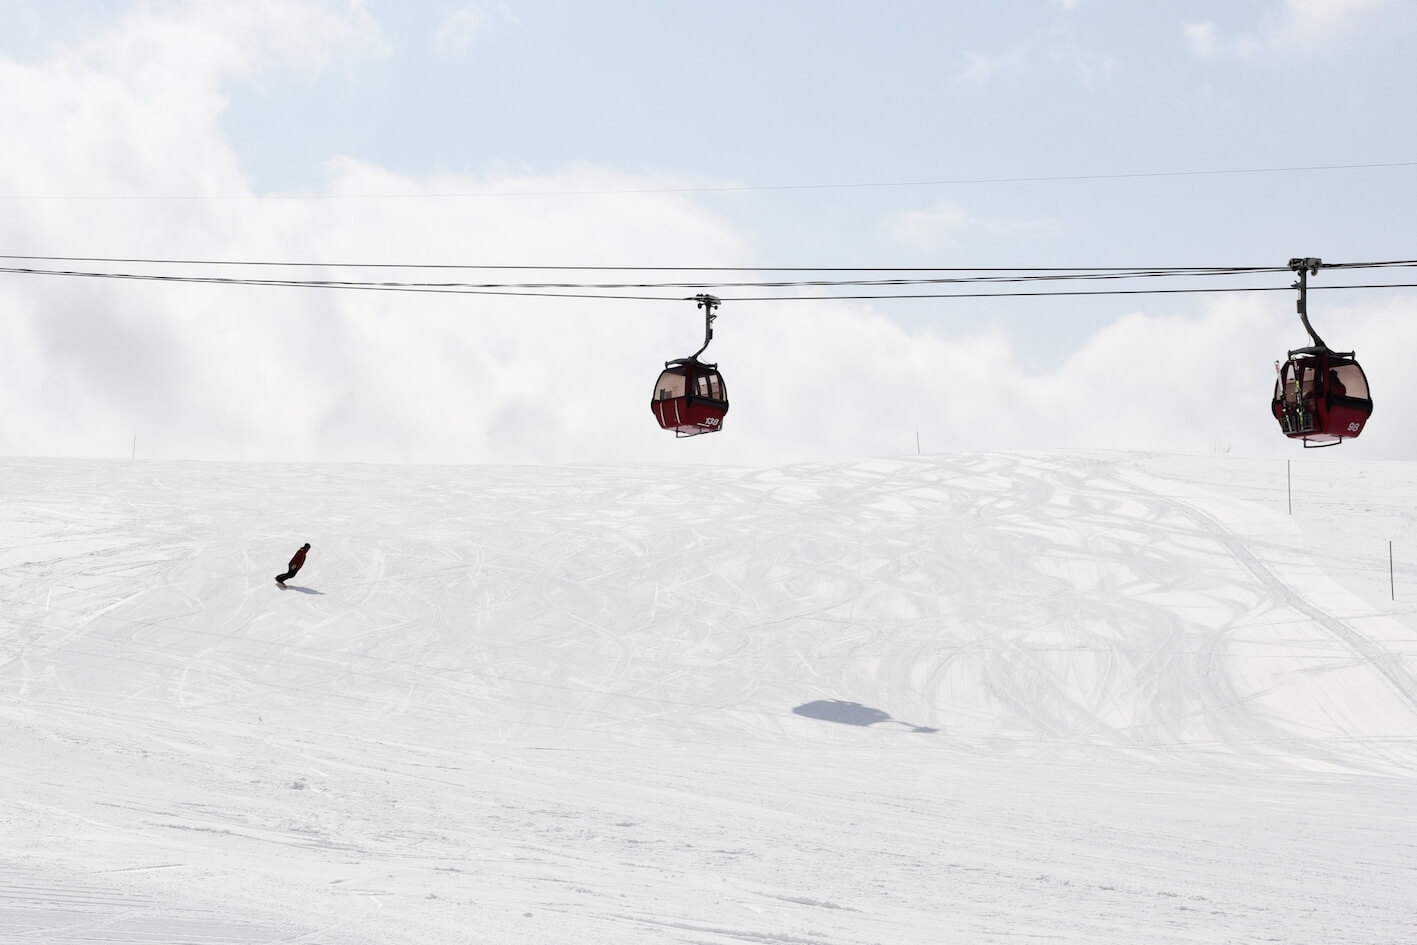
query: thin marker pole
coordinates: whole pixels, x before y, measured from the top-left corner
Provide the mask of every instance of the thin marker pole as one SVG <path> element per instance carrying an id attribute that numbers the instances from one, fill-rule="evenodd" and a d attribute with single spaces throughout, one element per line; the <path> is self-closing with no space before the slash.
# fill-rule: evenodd
<path id="1" fill-rule="evenodd" d="M 1393 541 L 1389 539 L 1389 554 L 1390 576 L 1391 599 L 1395 602 L 1395 582 L 1393 562 Z"/>
<path id="2" fill-rule="evenodd" d="M 917 449 L 917 455 L 920 455 L 921 452 L 920 439 L 919 433 L 917 429 L 916 433 Z"/>
<path id="3" fill-rule="evenodd" d="M 136 441 L 137 437 L 134 434 L 132 445 L 132 451 L 129 459 L 135 459 L 136 453 Z"/>

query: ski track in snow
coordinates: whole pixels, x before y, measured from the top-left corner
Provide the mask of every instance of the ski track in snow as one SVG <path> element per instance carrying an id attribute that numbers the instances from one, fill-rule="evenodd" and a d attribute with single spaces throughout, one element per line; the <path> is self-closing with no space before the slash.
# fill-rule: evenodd
<path id="1" fill-rule="evenodd" d="M 1410 464 L 1303 463 L 1300 508 L 1287 515 L 1284 464 L 1219 456 L 985 453 L 811 464 L 769 470 L 315 466 L 9 460 L 0 474 L 0 941 L 253 943 L 596 942 L 770 943 L 1107 942 L 1416 942 L 1417 607 L 1388 599 L 1385 540 L 1417 530 Z M 271 579 L 302 541 L 313 543 L 307 566 L 283 592 Z"/>

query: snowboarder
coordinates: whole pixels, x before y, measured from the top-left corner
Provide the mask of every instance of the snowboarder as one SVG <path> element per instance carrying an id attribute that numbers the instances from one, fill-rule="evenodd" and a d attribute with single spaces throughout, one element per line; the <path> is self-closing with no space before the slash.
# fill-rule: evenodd
<path id="1" fill-rule="evenodd" d="M 298 549 L 289 563 L 287 572 L 275 577 L 276 583 L 283 588 L 285 587 L 285 582 L 294 577 L 304 564 L 307 553 L 311 546 L 308 542 Z"/>

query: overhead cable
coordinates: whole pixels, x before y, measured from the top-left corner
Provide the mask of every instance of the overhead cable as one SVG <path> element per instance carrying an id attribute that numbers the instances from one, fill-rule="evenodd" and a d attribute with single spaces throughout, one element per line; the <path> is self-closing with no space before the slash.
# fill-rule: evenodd
<path id="1" fill-rule="evenodd" d="M 163 266 L 273 267 L 337 269 L 395 269 L 519 271 L 686 272 L 803 272 L 818 273 L 881 272 L 936 273 L 1116 273 L 1139 277 L 1255 273 L 1284 273 L 1293 271 L 1290 265 L 1238 266 L 1093 266 L 1016 267 L 828 266 L 646 266 L 581 264 L 575 265 L 469 263 L 348 262 L 296 260 L 180 259 L 174 258 L 34 255 L 0 254 L 0 259 L 18 262 L 44 262 L 132 264 Z M 1322 264 L 1323 269 L 1417 267 L 1417 260 L 1387 260 Z"/>
<path id="2" fill-rule="evenodd" d="M 676 289 L 688 291 L 735 289 L 783 290 L 781 295 L 719 295 L 725 301 L 890 300 L 938 298 L 1008 298 L 1062 296 L 1103 296 L 1288 291 L 1291 285 L 1229 286 L 1215 285 L 1145 288 L 1030 290 L 997 288 L 972 292 L 787 292 L 800 289 L 898 288 L 1057 282 L 1088 280 L 1205 279 L 1289 270 L 1276 267 L 1234 267 L 1210 269 L 1088 270 L 1078 271 L 994 270 L 978 276 L 902 277 L 891 279 L 861 279 L 768 281 L 598 282 L 431 282 L 237 277 L 184 273 L 129 272 L 21 267 L 0 267 L 3 274 L 194 284 L 425 293 L 652 301 L 683 301 L 694 296 L 655 294 L 648 293 Z M 1401 288 L 1415 287 L 1410 283 L 1315 285 L 1314 290 Z M 1417 265 L 1417 260 L 1374 263 L 1333 264 L 1325 268 L 1377 268 Z M 915 270 L 958 273 L 977 270 Z"/>

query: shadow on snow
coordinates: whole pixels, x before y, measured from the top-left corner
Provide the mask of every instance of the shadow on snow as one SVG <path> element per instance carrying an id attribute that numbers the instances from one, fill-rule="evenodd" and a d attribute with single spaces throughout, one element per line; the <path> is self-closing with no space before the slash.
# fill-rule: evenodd
<path id="1" fill-rule="evenodd" d="M 856 703 L 842 700 L 819 700 L 795 707 L 792 711 L 796 714 L 819 720 L 865 727 L 883 723 L 891 723 L 905 726 L 915 733 L 932 733 L 940 731 L 936 728 L 919 726 L 893 719 L 889 714 L 881 710 Z"/>

